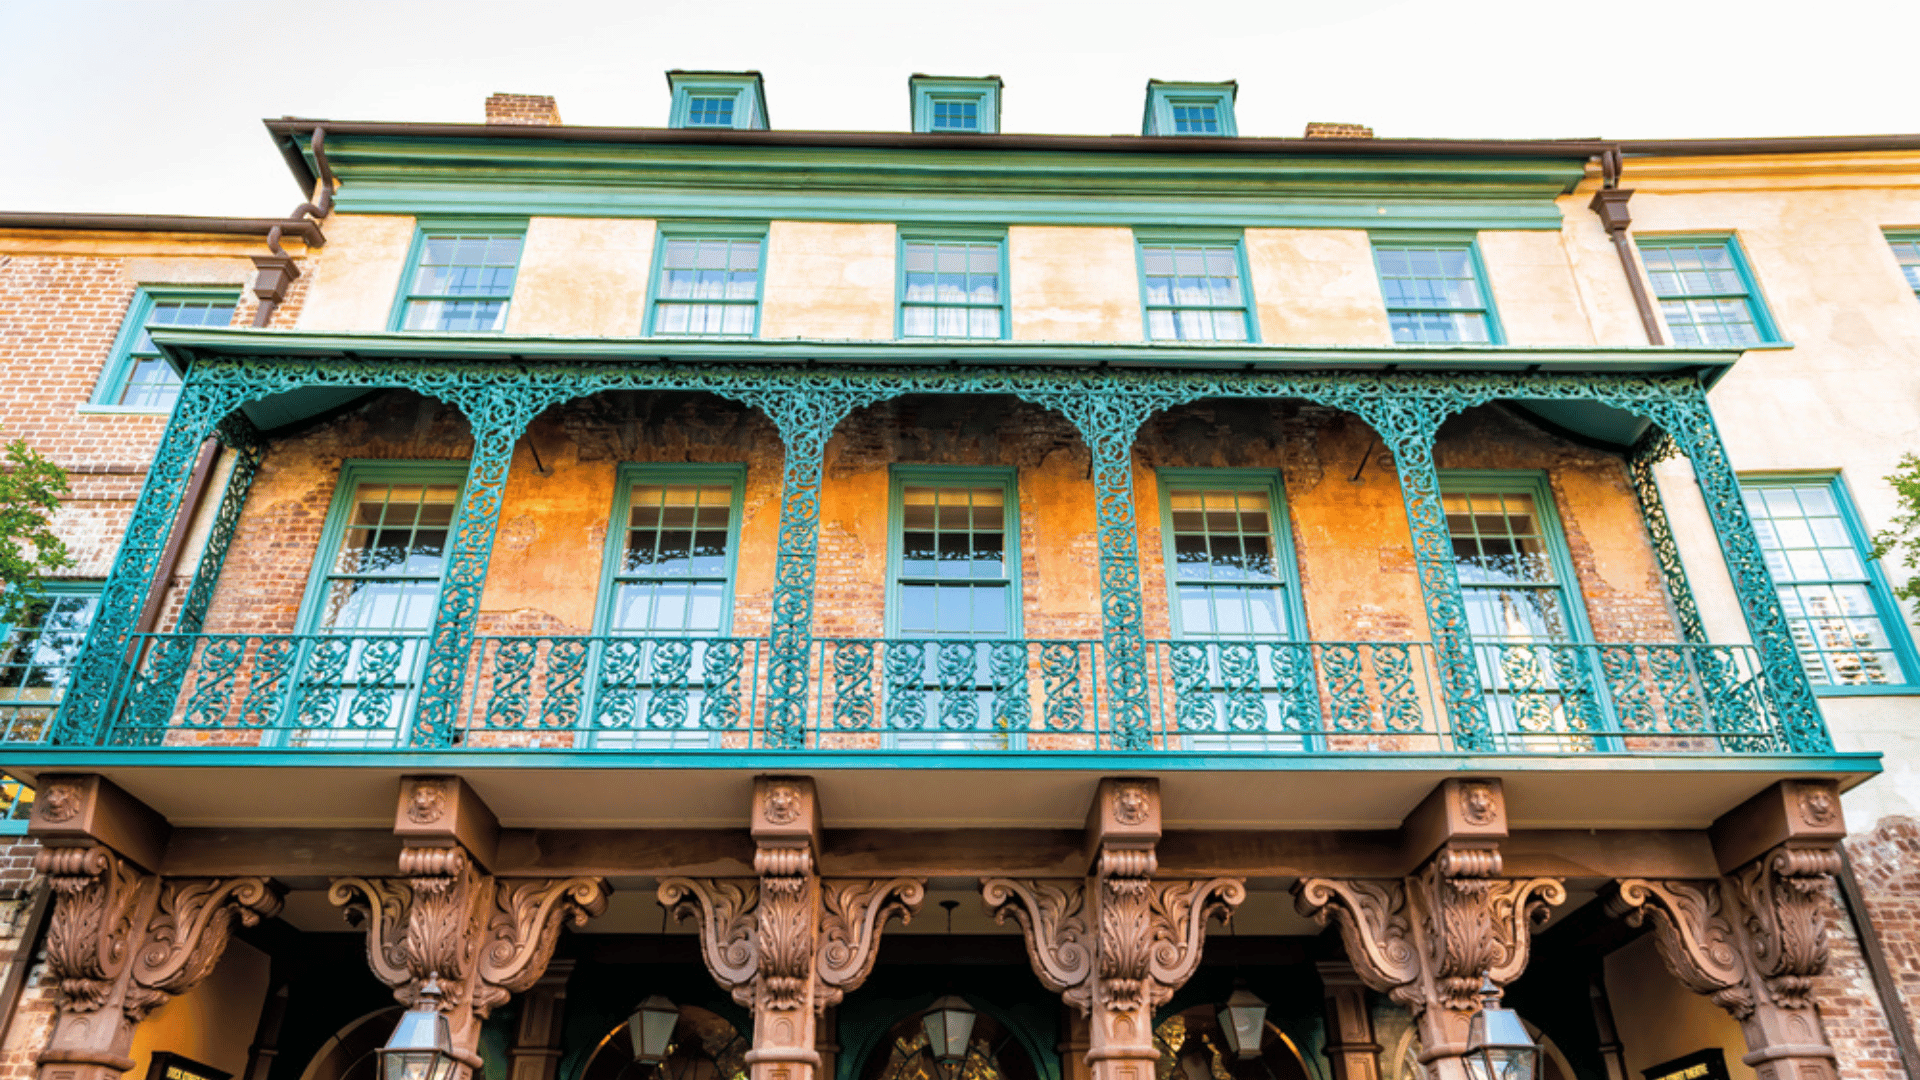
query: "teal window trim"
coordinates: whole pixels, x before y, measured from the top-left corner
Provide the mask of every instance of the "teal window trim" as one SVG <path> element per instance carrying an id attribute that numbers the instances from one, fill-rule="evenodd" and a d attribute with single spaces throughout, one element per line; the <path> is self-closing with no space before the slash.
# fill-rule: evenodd
<path id="1" fill-rule="evenodd" d="M 1916 299 L 1920 299 L 1920 229 L 1885 229 L 1884 234 L 1905 282 L 1914 292 Z"/>
<path id="2" fill-rule="evenodd" d="M 206 302 L 229 299 L 237 306 L 241 297 L 241 288 L 230 285 L 155 285 L 137 286 L 88 403 L 90 410 L 137 413 L 167 414 L 171 412 L 172 402 L 163 407 L 131 406 L 120 404 L 119 399 L 124 393 L 133 367 L 135 346 L 158 305 L 169 301 Z"/>
<path id="3" fill-rule="evenodd" d="M 1865 568 L 1867 590 L 1905 681 L 1880 684 L 1850 685 L 1812 684 L 1815 694 L 1822 697 L 1874 696 L 1903 696 L 1920 694 L 1920 649 L 1916 649 L 1913 628 L 1892 592 L 1879 561 L 1869 557 L 1873 544 L 1843 473 L 1832 471 L 1742 474 L 1737 478 L 1743 490 L 1826 486 L 1835 503 L 1855 553 Z"/>
<path id="4" fill-rule="evenodd" d="M 1520 494 L 1532 497 L 1540 522 L 1541 534 L 1549 549 L 1549 556 L 1558 585 L 1565 597 L 1569 639 L 1568 644 L 1589 644 L 1596 641 L 1577 572 L 1572 560 L 1548 474 L 1538 470 L 1439 470 L 1441 494 Z"/>
<path id="5" fill-rule="evenodd" d="M 1234 112 L 1234 103 L 1237 96 L 1237 83 L 1231 81 L 1218 83 L 1167 82 L 1151 79 L 1148 84 L 1142 134 L 1150 136 L 1209 137 L 1236 137 L 1238 133 Z M 1176 117 L 1176 108 L 1193 106 L 1215 108 L 1219 130 L 1214 132 L 1177 130 L 1183 126 Z"/>
<path id="6" fill-rule="evenodd" d="M 736 222 L 732 221 L 702 222 L 663 221 L 657 226 L 643 336 L 668 336 L 746 340 L 759 338 L 764 307 L 765 285 L 769 267 L 770 229 L 768 221 Z M 662 334 L 655 328 L 666 269 L 664 264 L 668 243 L 673 240 L 745 240 L 759 240 L 759 262 L 755 296 L 752 301 L 753 321 L 751 332 L 744 335 L 710 334 Z M 732 301 L 716 301 L 746 306 L 745 300 Z"/>
<path id="7" fill-rule="evenodd" d="M 1642 271 L 1647 274 L 1649 287 L 1670 339 L 1674 338 L 1673 327 L 1667 320 L 1663 304 L 1670 300 L 1731 298 L 1731 294 L 1662 294 L 1653 286 L 1653 272 L 1645 260 L 1646 252 L 1665 248 L 1722 245 L 1745 291 L 1741 296 L 1753 321 L 1759 345 L 1777 345 L 1786 343 L 1777 326 L 1736 233 L 1735 232 L 1648 235 L 1635 233 L 1634 240 L 1641 257 Z"/>
<path id="8" fill-rule="evenodd" d="M 988 228 L 900 226 L 896 231 L 896 304 L 895 339 L 922 341 L 1010 340 L 1011 336 L 1011 298 L 1007 230 Z M 997 245 L 999 284 L 997 305 L 987 305 L 971 303 L 945 304 L 938 303 L 908 304 L 906 245 L 917 242 L 944 242 L 993 243 Z M 905 327 L 905 315 L 908 306 L 986 308 L 995 308 L 999 311 L 1000 331 L 996 338 L 977 337 L 951 338 L 934 335 L 917 335 L 909 339 Z"/>
<path id="9" fill-rule="evenodd" d="M 949 78 L 914 76 L 909 81 L 914 132 L 948 134 L 994 134 L 1000 131 L 1000 99 L 1003 85 L 998 77 L 974 78 Z M 935 103 L 948 101 L 971 102 L 977 106 L 977 126 L 971 129 L 935 126 Z"/>
<path id="10" fill-rule="evenodd" d="M 97 613 L 97 602 L 106 582 L 102 580 L 61 579 L 42 582 L 43 595 L 51 607 L 63 599 L 84 598 L 96 601 L 84 623 L 58 631 L 69 636 L 72 650 L 57 663 L 42 663 L 38 652 L 46 629 L 46 610 L 42 610 L 33 626 L 25 628 L 31 635 L 31 642 L 13 640 L 18 625 L 0 625 L 0 739 L 30 741 L 41 736 L 32 725 L 21 725 L 21 711 L 45 710 L 41 720 L 50 724 L 54 708 L 64 694 L 37 698 L 23 695 L 33 687 L 26 685 L 57 670 L 62 680 L 70 678 L 88 627 Z M 0 798 L 0 832 L 7 831 L 9 806 Z M 0 783 L 11 778 L 0 772 Z"/>
<path id="11" fill-rule="evenodd" d="M 769 127 L 763 81 L 758 73 L 692 72 L 673 71 L 667 75 L 672 96 L 668 127 L 677 129 L 710 130 L 765 130 Z M 730 123 L 695 122 L 700 119 L 693 104 L 695 98 L 725 98 L 732 102 Z"/>
<path id="12" fill-rule="evenodd" d="M 1003 493 L 1004 563 L 1007 569 L 1007 639 L 1022 639 L 1023 577 L 1020 550 L 1020 522 L 1018 502 L 1018 474 L 1016 468 L 906 464 L 894 464 L 890 469 L 884 633 L 889 639 L 903 636 L 899 623 L 902 562 L 904 558 L 904 496 L 906 487 L 923 484 L 945 486 L 1002 487 Z M 962 640 L 996 640 L 984 638 L 962 638 Z"/>
<path id="13" fill-rule="evenodd" d="M 1137 276 L 1143 321 L 1143 339 L 1147 341 L 1170 341 L 1182 344 L 1204 344 L 1211 341 L 1229 344 L 1258 344 L 1260 340 L 1258 311 L 1255 305 L 1243 229 L 1150 229 L 1136 228 L 1134 232 Z M 1166 244 L 1194 244 L 1210 246 L 1233 245 L 1241 294 L 1239 310 L 1243 311 L 1247 337 L 1243 341 L 1228 339 L 1201 339 L 1153 338 L 1150 314 L 1156 310 L 1194 309 L 1194 305 L 1150 305 L 1145 258 L 1145 247 Z M 1231 306 L 1203 305 L 1206 310 L 1232 310 Z"/>
<path id="14" fill-rule="evenodd" d="M 746 464 L 628 463 L 618 468 L 593 625 L 596 637 L 613 633 L 612 624 L 620 570 L 625 554 L 625 535 L 630 516 L 632 488 L 639 484 L 674 484 L 727 485 L 731 491 L 727 532 L 728 553 L 725 568 L 718 636 L 731 636 L 746 476 Z M 648 630 L 647 634 L 668 635 L 667 631 Z"/>
<path id="15" fill-rule="evenodd" d="M 454 502 L 456 524 L 469 468 L 467 460 L 388 460 L 348 459 L 342 463 L 296 621 L 297 633 L 307 635 L 325 632 L 320 625 L 330 573 L 356 502 L 355 493 L 361 483 L 452 484 L 461 489 Z M 444 589 L 447 557 L 443 556 L 438 586 L 435 591 L 435 608 Z M 405 635 L 414 631 L 366 631 L 370 634 Z M 450 526 L 446 556 L 450 556 L 453 530 Z M 418 633 L 430 636 L 431 628 Z"/>
<path id="16" fill-rule="evenodd" d="M 1190 635 L 1183 623 L 1177 589 L 1175 531 L 1172 526 L 1172 494 L 1177 490 L 1220 489 L 1263 492 L 1269 498 L 1270 541 L 1275 565 L 1285 596 L 1284 608 L 1289 631 L 1278 640 L 1309 642 L 1305 608 L 1282 473 L 1275 469 L 1164 467 L 1155 470 L 1159 499 L 1163 571 L 1173 637 L 1201 640 L 1231 640 L 1220 635 L 1204 634 Z"/>
<path id="17" fill-rule="evenodd" d="M 1377 280 L 1381 275 L 1378 254 L 1382 248 L 1442 248 L 1463 249 L 1468 253 L 1469 262 L 1482 303 L 1478 308 L 1456 307 L 1392 306 L 1389 302 L 1386 308 L 1390 320 L 1395 311 L 1480 312 L 1484 317 L 1489 338 L 1486 344 L 1499 345 L 1506 344 L 1503 327 L 1476 233 L 1465 234 L 1445 231 L 1374 230 L 1369 232 L 1370 248 L 1373 254 Z"/>
<path id="18" fill-rule="evenodd" d="M 458 234 L 465 235 L 513 236 L 521 239 L 521 250 L 516 260 L 514 288 L 505 298 L 506 312 L 502 319 L 502 334 L 512 309 L 512 295 L 518 291 L 520 265 L 524 260 L 528 219 L 519 217 L 455 217 L 435 216 L 418 219 L 391 310 L 387 329 L 391 332 L 403 332 L 409 305 L 414 300 L 451 299 L 445 296 L 413 292 L 427 240 L 436 235 Z"/>
<path id="19" fill-rule="evenodd" d="M 35 789 L 10 773 L 0 772 L 0 835 L 24 835 L 28 832 L 29 820 Z"/>

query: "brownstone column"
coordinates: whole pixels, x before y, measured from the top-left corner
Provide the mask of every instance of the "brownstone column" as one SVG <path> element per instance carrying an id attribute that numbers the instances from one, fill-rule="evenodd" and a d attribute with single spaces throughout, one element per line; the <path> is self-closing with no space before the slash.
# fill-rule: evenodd
<path id="1" fill-rule="evenodd" d="M 485 804 L 457 777 L 407 777 L 401 781 L 395 828 L 403 843 L 396 877 L 335 879 L 328 898 L 366 926 L 368 960 L 374 974 L 393 989 L 396 1000 L 410 1008 L 419 1003 L 421 988 L 431 980 L 439 984 L 457 1055 L 468 1070 L 477 1070 L 480 1027 L 493 1008 L 536 986 L 546 971 L 564 921 L 577 926 L 606 909 L 608 887 L 601 878 L 528 879 L 496 878 L 489 870 L 498 843 L 499 824 Z"/>
<path id="2" fill-rule="evenodd" d="M 1659 949 L 1670 971 L 1691 989 L 1710 998 L 1740 1022 L 1748 1050 L 1742 1059 L 1763 1080 L 1837 1080 L 1836 1060 L 1809 992 L 1827 960 L 1823 907 L 1840 858 L 1835 846 L 1846 836 L 1837 788 L 1831 780 L 1780 781 L 1716 823 L 1712 835 L 1721 877 L 1701 880 L 1625 879 L 1617 882 L 1609 906 L 1635 924 L 1651 916 Z"/>
<path id="3" fill-rule="evenodd" d="M 1334 1080 L 1380 1080 L 1379 1057 L 1381 1048 L 1375 1040 L 1365 984 L 1350 964 L 1342 962 L 1321 962 L 1316 965 L 1324 987 L 1326 1004 L 1325 1021 L 1329 1037 L 1324 1052 L 1330 1063 Z"/>
<path id="4" fill-rule="evenodd" d="M 1088 1018 L 1086 1060 L 1091 1080 L 1152 1080 L 1159 1053 L 1153 1046 L 1153 1012 L 1187 981 L 1201 958 L 1207 921 L 1227 918 L 1246 895 L 1242 879 L 1156 879 L 1156 847 L 1162 831 L 1158 782 L 1147 778 L 1102 780 L 1088 820 L 1089 871 L 1086 879 L 1062 881 L 989 879 L 982 883 L 986 905 L 1002 921 L 1012 916 L 1021 925 L 1033 968 L 1043 983 Z"/>
<path id="5" fill-rule="evenodd" d="M 1433 1080 L 1467 1080 L 1462 1058 L 1472 1017 L 1479 1007 L 1478 990 L 1487 978 L 1504 987 L 1523 973 L 1530 950 L 1531 927 L 1567 896 L 1562 882 L 1551 878 L 1516 879 L 1503 877 L 1499 841 L 1507 835 L 1503 793 L 1497 780 L 1445 780 L 1401 827 L 1409 851 L 1433 851 L 1409 877 L 1382 880 L 1302 878 L 1296 885 L 1296 908 L 1303 914 L 1337 925 L 1356 975 L 1368 986 L 1412 1011 L 1423 1049 L 1421 1059 Z"/>
<path id="6" fill-rule="evenodd" d="M 862 983 L 872 967 L 881 930 L 892 917 L 908 920 L 924 899 L 924 880 L 915 878 L 823 880 L 817 870 L 821 817 L 813 782 L 807 777 L 757 777 L 750 816 L 757 879 L 669 879 L 661 883 L 657 896 L 679 919 L 698 919 L 703 957 L 711 974 L 740 1004 L 754 1010 L 753 1046 L 746 1055 L 753 1080 L 811 1080 L 823 1070 L 818 1037 L 820 1014 Z"/>
<path id="7" fill-rule="evenodd" d="M 508 1080 L 554 1080 L 561 1051 L 561 1039 L 567 983 L 574 966 L 573 960 L 550 961 L 544 974 L 523 996 L 513 1044 L 509 1051 Z"/>
<path id="8" fill-rule="evenodd" d="M 47 1045 L 37 1059 L 41 1080 L 113 1080 L 134 1065 L 129 1055 L 135 1027 L 153 1011 L 199 984 L 217 965 L 236 921 L 249 925 L 278 913 L 281 889 L 264 877 L 166 878 L 157 874 L 170 829 L 163 819 L 100 775 L 43 776 L 28 830 L 44 845 L 35 867 L 47 876 L 55 899 L 46 938 L 46 959 L 60 991 L 60 1004 Z"/>

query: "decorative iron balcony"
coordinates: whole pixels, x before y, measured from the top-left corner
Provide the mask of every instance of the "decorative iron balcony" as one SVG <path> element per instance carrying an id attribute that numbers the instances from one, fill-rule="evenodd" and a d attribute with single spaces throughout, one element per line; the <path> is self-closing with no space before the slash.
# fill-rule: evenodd
<path id="1" fill-rule="evenodd" d="M 650 638 L 626 636 L 495 636 L 478 638 L 468 656 L 450 729 L 431 729 L 420 719 L 428 641 L 423 635 L 133 635 L 97 731 L 57 741 L 99 747 L 295 748 L 307 751 L 671 751 L 685 749 L 1044 753 L 1119 750 L 1151 753 L 1748 754 L 1793 752 L 1757 652 L 1751 646 L 1678 644 L 1474 644 L 1485 719 L 1470 729 L 1449 717 L 1430 644 L 1407 642 L 1156 641 L 1147 643 L 1145 731 L 1119 725 L 1100 641 L 1081 640 L 814 639 L 800 731 L 771 725 L 769 641 L 761 638 Z M 0 692 L 0 734 L 14 744 L 55 742 L 51 693 Z"/>

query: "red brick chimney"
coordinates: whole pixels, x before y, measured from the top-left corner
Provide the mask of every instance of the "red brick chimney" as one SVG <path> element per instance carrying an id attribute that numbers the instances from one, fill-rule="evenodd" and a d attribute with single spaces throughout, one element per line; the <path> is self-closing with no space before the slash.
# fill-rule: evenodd
<path id="1" fill-rule="evenodd" d="M 1363 125 L 1343 123 L 1309 122 L 1305 127 L 1304 137 L 1309 139 L 1322 138 L 1367 139 L 1375 138 L 1372 128 Z"/>
<path id="2" fill-rule="evenodd" d="M 485 100 L 486 123 L 496 125 L 558 126 L 562 124 L 555 97 L 550 96 L 503 93 L 494 93 Z"/>

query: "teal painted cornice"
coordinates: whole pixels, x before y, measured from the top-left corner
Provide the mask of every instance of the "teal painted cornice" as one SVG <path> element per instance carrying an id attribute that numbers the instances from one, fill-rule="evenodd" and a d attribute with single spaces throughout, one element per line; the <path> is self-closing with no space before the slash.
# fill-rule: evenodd
<path id="1" fill-rule="evenodd" d="M 341 183 L 336 206 L 356 213 L 832 220 L 999 224 L 1204 225 L 1239 227 L 1558 229 L 1562 219 L 1555 201 L 1583 177 L 1585 157 L 1301 153 L 1088 151 L 1007 148 L 983 142 L 979 149 L 589 141 L 550 138 L 451 138 L 329 132 L 325 152 Z"/>

